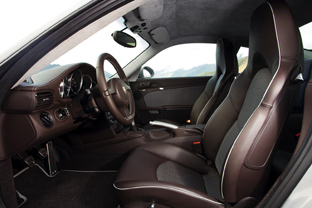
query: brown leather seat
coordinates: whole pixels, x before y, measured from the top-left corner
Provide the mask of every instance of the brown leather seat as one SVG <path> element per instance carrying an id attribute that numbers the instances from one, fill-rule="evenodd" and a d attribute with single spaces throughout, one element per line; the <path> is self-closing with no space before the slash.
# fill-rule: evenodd
<path id="1" fill-rule="evenodd" d="M 216 58 L 216 73 L 212 77 L 207 83 L 203 93 L 199 97 L 194 104 L 190 116 L 191 124 L 202 124 L 206 123 L 208 119 L 224 99 L 227 95 L 234 78 L 238 73 L 238 68 L 237 57 L 235 52 L 234 47 L 231 41 L 227 39 L 221 39 L 217 41 Z"/>
<path id="2" fill-rule="evenodd" d="M 191 111 L 190 118 L 191 124 L 202 124 L 206 123 L 209 118 L 215 110 L 225 98 L 235 77 L 238 73 L 238 68 L 237 57 L 232 42 L 228 39 L 219 39 L 216 44 L 216 72 L 208 81 L 203 92 L 196 101 L 193 106 Z M 170 120 L 161 120 L 161 121 L 173 124 L 180 126 L 181 124 L 175 122 Z"/>
<path id="3" fill-rule="evenodd" d="M 274 0 L 259 6 L 252 15 L 249 39 L 249 57 L 247 69 L 235 79 L 228 95 L 207 122 L 203 136 L 203 144 L 206 160 L 193 153 L 173 144 L 161 143 L 145 145 L 134 150 L 121 167 L 114 185 L 120 205 L 127 207 L 147 207 L 152 204 L 158 204 L 154 207 L 224 207 L 224 203 L 237 203 L 242 207 L 253 207 L 264 193 L 268 179 L 273 149 L 287 114 L 296 96 L 296 90 L 298 86 L 295 82 L 296 76 L 300 73 L 303 62 L 303 53 L 300 35 L 289 9 L 284 1 Z"/>

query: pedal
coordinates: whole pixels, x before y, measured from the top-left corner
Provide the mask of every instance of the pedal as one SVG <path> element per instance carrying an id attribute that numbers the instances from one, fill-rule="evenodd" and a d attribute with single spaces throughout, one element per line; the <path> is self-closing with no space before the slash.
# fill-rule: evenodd
<path id="1" fill-rule="evenodd" d="M 42 148 L 38 150 L 38 154 L 43 158 L 47 158 L 48 157 L 47 150 L 44 148 Z"/>
<path id="2" fill-rule="evenodd" d="M 58 169 L 57 171 L 57 166 L 54 152 L 53 147 L 53 145 L 51 141 L 47 143 L 46 146 L 48 159 L 49 171 L 50 176 L 53 176 L 57 173 Z"/>
<path id="3" fill-rule="evenodd" d="M 27 200 L 27 198 L 16 190 L 16 196 L 18 207 L 21 207 Z"/>
<path id="4" fill-rule="evenodd" d="M 35 165 L 35 161 L 33 157 L 34 156 L 29 156 L 25 158 L 24 161 L 29 167 L 33 167 Z"/>

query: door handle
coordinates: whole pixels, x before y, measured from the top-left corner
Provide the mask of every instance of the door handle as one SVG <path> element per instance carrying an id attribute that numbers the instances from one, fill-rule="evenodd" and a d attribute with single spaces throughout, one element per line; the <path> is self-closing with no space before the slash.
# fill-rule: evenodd
<path id="1" fill-rule="evenodd" d="M 140 82 L 138 88 L 140 89 L 145 88 L 143 89 L 150 88 L 160 88 L 158 89 L 163 90 L 164 88 L 160 86 L 160 84 L 156 82 L 144 81 L 145 82 Z"/>

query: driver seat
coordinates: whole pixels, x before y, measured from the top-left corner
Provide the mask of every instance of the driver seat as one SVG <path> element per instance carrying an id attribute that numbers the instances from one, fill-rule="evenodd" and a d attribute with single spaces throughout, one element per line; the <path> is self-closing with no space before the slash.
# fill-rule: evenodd
<path id="1" fill-rule="evenodd" d="M 206 123 L 208 119 L 224 99 L 226 96 L 234 79 L 238 74 L 238 66 L 237 57 L 232 42 L 228 39 L 223 38 L 217 41 L 216 54 L 216 73 L 208 81 L 205 87 L 204 91 L 199 97 L 194 104 L 191 111 L 190 118 L 190 124 L 202 124 Z"/>
<path id="2" fill-rule="evenodd" d="M 195 102 L 192 108 L 190 116 L 190 124 L 205 124 L 214 111 L 219 106 L 226 96 L 229 90 L 234 79 L 238 74 L 238 66 L 237 57 L 232 42 L 228 39 L 224 38 L 218 40 L 216 44 L 216 72 L 208 81 L 203 92 L 202 93 Z M 183 125 L 174 121 L 163 119 L 158 121 L 161 121 L 179 126 Z M 152 128 L 149 126 L 145 126 L 145 128 Z"/>
<path id="3" fill-rule="evenodd" d="M 235 208 L 254 207 L 263 196 L 267 185 L 271 163 L 272 152 L 280 131 L 295 98 L 299 84 L 296 77 L 301 74 L 301 67 L 303 63 L 303 52 L 300 34 L 292 15 L 286 3 L 281 0 L 273 0 L 259 6 L 252 15 L 249 37 L 249 57 L 247 69 L 235 79 L 228 95 L 219 107 L 215 111 L 206 124 L 202 142 L 205 153 L 203 158 L 174 144 L 162 142 L 144 145 L 134 150 L 124 163 L 120 169 L 114 185 L 119 203 L 124 207 L 190 207 L 194 208 L 211 207 L 223 207 L 231 203 Z"/>

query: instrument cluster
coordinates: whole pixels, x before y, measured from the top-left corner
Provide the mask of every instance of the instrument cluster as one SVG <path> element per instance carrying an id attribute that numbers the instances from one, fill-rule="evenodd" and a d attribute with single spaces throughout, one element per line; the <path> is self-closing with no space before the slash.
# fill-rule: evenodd
<path id="1" fill-rule="evenodd" d="M 70 74 L 65 77 L 62 81 L 59 86 L 59 93 L 62 98 L 65 98 L 70 97 L 79 93 L 87 89 L 91 89 L 92 87 L 96 85 L 96 84 L 89 75 L 83 75 L 81 71 L 77 69 Z"/>

